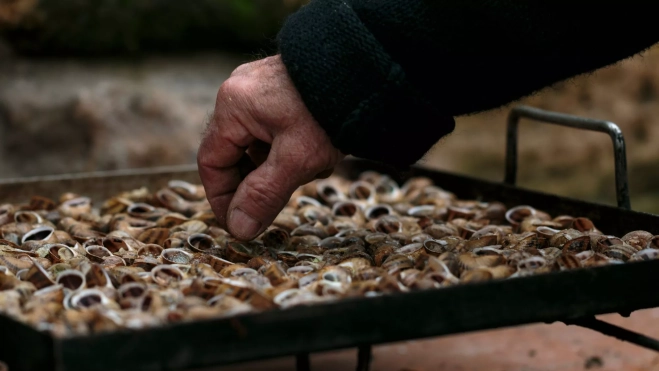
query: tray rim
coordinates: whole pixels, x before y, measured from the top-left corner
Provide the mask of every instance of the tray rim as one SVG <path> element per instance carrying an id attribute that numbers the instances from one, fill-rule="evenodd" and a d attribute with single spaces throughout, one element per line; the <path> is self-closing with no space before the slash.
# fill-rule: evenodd
<path id="1" fill-rule="evenodd" d="M 512 282 L 528 282 L 539 279 L 546 282 L 570 281 L 570 276 L 579 277 L 601 276 L 605 272 L 621 275 L 624 271 L 634 275 L 638 270 L 652 273 L 659 272 L 659 261 L 625 263 L 619 267 L 609 266 L 548 273 L 543 275 L 506 280 L 498 280 L 481 283 L 463 284 L 446 288 L 387 295 L 382 298 L 352 298 L 322 305 L 334 309 L 353 308 L 378 299 L 393 303 L 402 302 L 401 298 L 409 298 L 409 295 L 430 296 L 436 295 L 440 296 L 464 294 L 478 289 L 482 290 L 503 285 L 504 289 Z M 71 346 L 90 341 L 97 341 L 118 336 L 140 336 L 145 334 L 174 332 L 194 326 L 226 324 L 237 321 L 250 321 L 279 316 L 304 315 L 306 311 L 312 314 L 317 306 L 253 313 L 225 318 L 189 322 L 181 324 L 171 324 L 140 330 L 123 330 L 89 336 L 77 336 L 61 338 L 46 334 L 52 342 L 54 368 L 65 370 L 76 370 L 74 361 L 69 358 L 71 354 L 65 354 Z M 415 166 L 411 172 L 439 174 L 450 177 L 456 177 L 475 184 L 486 184 L 503 189 L 576 203 L 600 210 L 606 210 L 621 215 L 627 215 L 631 217 L 646 217 L 659 222 L 659 216 L 647 213 L 626 210 L 613 206 L 559 196 L 492 181 L 449 172 L 424 166 Z M 74 179 L 101 179 L 111 177 L 160 175 L 167 174 L 196 172 L 196 165 L 184 165 L 180 166 L 143 169 L 133 169 L 24 178 L 0 181 L 0 191 L 3 184 L 26 184 L 30 182 L 54 182 Z M 586 314 L 604 314 L 618 311 L 627 314 L 631 311 L 659 306 L 659 294 L 657 300 L 649 301 L 645 299 L 646 304 L 632 308 L 625 304 L 617 305 L 613 311 L 579 313 L 570 315 L 566 313 L 556 317 L 545 317 L 552 321 L 568 319 Z M 391 338 L 381 341 L 368 340 L 368 344 L 379 344 L 394 341 L 475 331 L 528 324 L 539 322 L 535 320 L 516 323 L 509 323 L 454 332 L 443 332 L 412 337 Z M 209 366 L 295 354 L 292 352 L 273 355 L 269 354 L 247 358 L 235 359 L 220 363 L 205 363 L 200 366 Z M 343 343 L 336 346 L 317 346 L 310 351 L 319 351 L 343 348 L 358 345 L 353 343 L 347 344 Z M 12 320 L 21 326 L 23 330 L 36 334 L 45 334 L 28 325 Z M 362 160 L 349 159 L 348 162 L 372 168 L 374 163 Z M 649 292 L 658 293 L 646 287 Z M 74 368 L 66 368 L 68 363 Z M 320 312 L 329 310 L 320 308 Z M 3 315 L 3 320 L 9 318 Z"/>

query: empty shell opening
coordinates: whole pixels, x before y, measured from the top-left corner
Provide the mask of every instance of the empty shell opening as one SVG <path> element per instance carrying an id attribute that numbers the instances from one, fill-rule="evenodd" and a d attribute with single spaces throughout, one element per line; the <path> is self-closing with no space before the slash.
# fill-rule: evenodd
<path id="1" fill-rule="evenodd" d="M 423 244 L 424 247 L 430 251 L 440 253 L 440 252 L 444 252 L 445 249 L 448 244 L 446 241 L 438 240 L 426 240 Z"/>
<path id="2" fill-rule="evenodd" d="M 36 223 L 40 222 L 40 218 L 37 214 L 30 212 L 19 212 L 14 215 L 14 220 L 18 223 Z"/>
<path id="3" fill-rule="evenodd" d="M 354 188 L 353 189 L 352 196 L 357 199 L 364 200 L 365 200 L 371 197 L 371 193 L 372 193 L 370 188 L 364 185 L 359 185 Z"/>
<path id="4" fill-rule="evenodd" d="M 330 186 L 326 186 L 321 189 L 321 194 L 327 198 L 332 197 L 338 195 L 338 193 L 336 189 L 334 187 Z"/>
<path id="5" fill-rule="evenodd" d="M 395 185 L 390 181 L 384 181 L 379 184 L 376 188 L 376 192 L 379 194 L 386 194 L 394 192 L 395 188 Z"/>
<path id="6" fill-rule="evenodd" d="M 378 232 L 388 233 L 392 233 L 400 231 L 402 227 L 402 225 L 400 221 L 383 217 L 377 223 L 375 227 Z"/>
<path id="7" fill-rule="evenodd" d="M 334 214 L 338 216 L 345 216 L 350 217 L 354 216 L 357 212 L 358 208 L 357 205 L 347 202 L 341 204 L 337 207 L 335 209 Z"/>
<path id="8" fill-rule="evenodd" d="M 444 283 L 446 280 L 446 275 L 439 273 L 431 273 L 427 275 L 426 276 L 426 277 L 440 284 Z"/>
<path id="9" fill-rule="evenodd" d="M 27 241 L 41 241 L 47 239 L 52 235 L 53 231 L 53 229 L 48 227 L 43 227 L 45 228 L 40 228 L 32 230 L 25 234 L 22 240 L 23 243 Z"/>
<path id="10" fill-rule="evenodd" d="M 527 206 L 520 206 L 522 207 L 517 207 L 509 210 L 506 214 L 506 218 L 509 222 L 514 223 L 520 223 L 527 217 L 535 215 L 535 209 Z"/>
<path id="11" fill-rule="evenodd" d="M 90 201 L 88 198 L 76 198 L 65 202 L 64 205 L 65 205 L 69 207 L 80 207 L 89 205 Z"/>
<path id="12" fill-rule="evenodd" d="M 100 246 L 88 246 L 85 250 L 90 254 L 95 256 L 98 257 L 107 257 L 112 256 L 112 254 L 107 248 Z"/>
<path id="13" fill-rule="evenodd" d="M 257 271 L 251 268 L 241 268 L 234 270 L 231 275 L 237 277 L 239 277 L 251 275 L 257 275 L 258 273 Z"/>
<path id="14" fill-rule="evenodd" d="M 340 282 L 340 278 L 338 274 L 334 272 L 327 272 L 323 274 L 322 279 L 327 281 L 334 282 Z"/>
<path id="15" fill-rule="evenodd" d="M 146 311 L 149 310 L 153 301 L 153 300 L 151 295 L 147 295 L 142 299 L 141 308 L 142 311 Z"/>
<path id="16" fill-rule="evenodd" d="M 138 255 L 143 256 L 151 256 L 155 257 L 159 256 L 162 252 L 163 248 L 157 245 L 146 245 L 138 250 Z"/>
<path id="17" fill-rule="evenodd" d="M 297 198 L 298 209 L 299 208 L 310 205 L 317 206 L 321 207 L 321 203 L 314 199 L 306 196 L 301 196 Z"/>
<path id="18" fill-rule="evenodd" d="M 181 273 L 177 270 L 173 268 L 167 267 L 163 267 L 154 272 L 154 275 L 156 278 L 168 281 L 177 280 L 177 281 L 183 278 Z"/>
<path id="19" fill-rule="evenodd" d="M 186 264 L 192 259 L 185 252 L 181 251 L 163 251 L 163 258 L 164 258 L 169 261 L 178 264 Z"/>
<path id="20" fill-rule="evenodd" d="M 370 209 L 368 215 L 366 216 L 370 219 L 376 219 L 382 216 L 391 214 L 390 213 L 390 209 L 384 206 L 377 206 Z"/>
<path id="21" fill-rule="evenodd" d="M 81 288 L 84 284 L 84 280 L 81 275 L 73 274 L 61 274 L 58 278 L 57 283 L 68 289 L 75 290 Z"/>
<path id="22" fill-rule="evenodd" d="M 145 294 L 145 289 L 142 285 L 132 284 L 131 285 L 127 285 L 121 289 L 120 293 L 123 298 L 138 298 Z"/>
<path id="23" fill-rule="evenodd" d="M 214 246 L 214 242 L 212 238 L 210 236 L 198 235 L 194 235 L 189 238 L 188 243 L 189 241 L 190 245 L 199 250 L 206 250 L 210 249 Z"/>
<path id="24" fill-rule="evenodd" d="M 264 242 L 268 241 L 267 242 L 271 247 L 275 247 L 286 244 L 289 239 L 289 235 L 286 231 L 277 229 L 278 230 L 272 230 L 267 232 L 263 238 Z"/>
<path id="25" fill-rule="evenodd" d="M 148 227 L 152 225 L 149 221 L 138 219 L 133 219 L 128 221 L 129 226 L 135 228 L 139 228 Z"/>
<path id="26" fill-rule="evenodd" d="M 545 264 L 545 260 L 541 258 L 531 258 L 526 260 L 522 261 L 518 264 L 518 268 L 524 270 L 532 270 L 540 268 L 544 266 Z"/>
<path id="27" fill-rule="evenodd" d="M 79 298 L 77 302 L 77 306 L 79 307 L 88 308 L 102 303 L 102 298 L 100 294 L 92 293 L 94 294 L 87 294 Z"/>
<path id="28" fill-rule="evenodd" d="M 137 204 L 133 204 L 127 208 L 127 211 L 131 213 L 146 213 L 151 211 L 154 210 L 154 207 L 150 205 L 146 204 L 136 203 Z"/>

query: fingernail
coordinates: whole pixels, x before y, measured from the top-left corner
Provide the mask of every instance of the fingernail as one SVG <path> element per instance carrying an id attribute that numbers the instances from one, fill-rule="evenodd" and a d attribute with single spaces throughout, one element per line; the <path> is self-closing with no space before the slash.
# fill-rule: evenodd
<path id="1" fill-rule="evenodd" d="M 259 231 L 261 227 L 261 222 L 257 220 L 239 208 L 234 208 L 231 214 L 229 222 L 232 231 L 237 238 L 254 238 Z"/>

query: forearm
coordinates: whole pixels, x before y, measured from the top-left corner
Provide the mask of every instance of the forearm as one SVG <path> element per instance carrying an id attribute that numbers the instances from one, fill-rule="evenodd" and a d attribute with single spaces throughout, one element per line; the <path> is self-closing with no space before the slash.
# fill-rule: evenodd
<path id="1" fill-rule="evenodd" d="M 650 19 L 649 2 L 637 2 L 637 8 L 626 2 L 624 8 L 588 1 L 579 3 L 579 9 L 567 1 L 536 2 L 468 0 L 432 1 L 413 0 L 365 1 L 313 0 L 311 4 L 289 19 L 280 36 L 282 57 L 295 84 L 311 112 L 343 152 L 386 161 L 414 162 L 440 137 L 453 130 L 453 116 L 494 108 L 561 80 L 608 65 L 642 50 L 658 41 L 659 30 L 655 30 Z M 404 155 L 398 159 L 376 147 L 389 147 L 397 143 L 406 146 Z M 367 144 L 373 138 L 378 144 Z"/>

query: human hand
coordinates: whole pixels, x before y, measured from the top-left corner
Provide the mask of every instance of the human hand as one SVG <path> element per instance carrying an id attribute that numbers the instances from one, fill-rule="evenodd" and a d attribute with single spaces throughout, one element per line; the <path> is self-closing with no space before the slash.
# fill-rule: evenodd
<path id="1" fill-rule="evenodd" d="M 238 239 L 247 240 L 254 238 L 269 226 L 286 204 L 297 187 L 315 179 L 329 176 L 334 166 L 342 160 L 344 155 L 332 145 L 330 139 L 305 106 L 288 75 L 279 55 L 239 66 L 221 86 L 217 95 L 215 111 L 204 134 L 197 156 L 199 172 L 207 197 L 219 223 Z"/>

